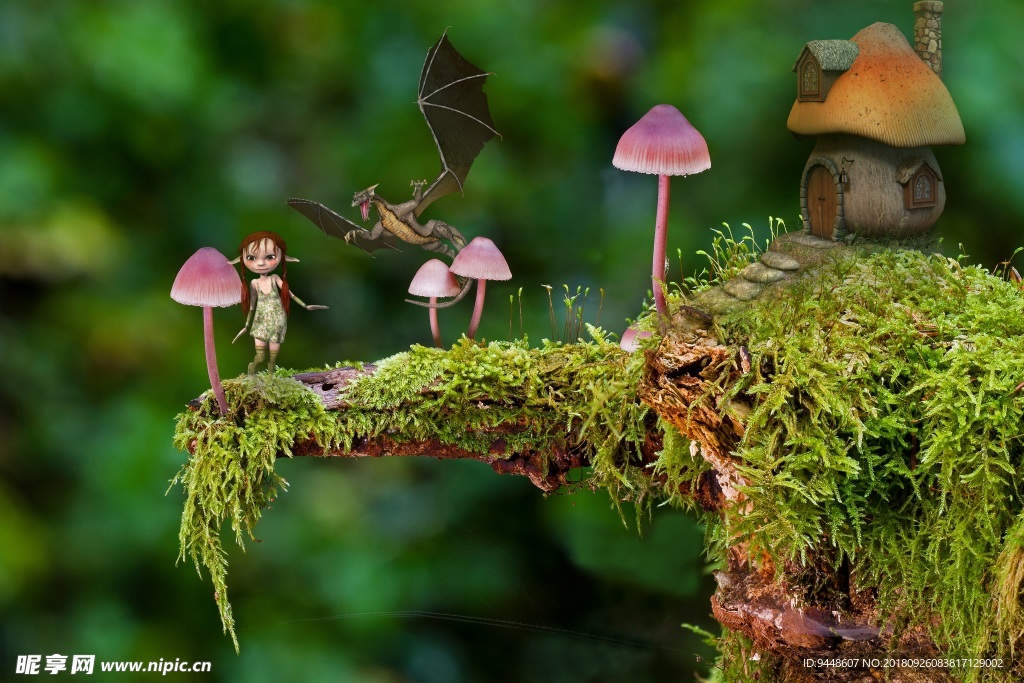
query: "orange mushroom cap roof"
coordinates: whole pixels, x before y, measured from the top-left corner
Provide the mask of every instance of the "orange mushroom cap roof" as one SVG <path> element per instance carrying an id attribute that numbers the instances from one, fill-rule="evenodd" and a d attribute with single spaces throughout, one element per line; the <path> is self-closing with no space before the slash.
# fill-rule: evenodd
<path id="1" fill-rule="evenodd" d="M 786 123 L 789 130 L 803 136 L 844 133 L 864 137 L 898 148 L 965 143 L 965 134 L 956 106 L 942 81 L 922 60 L 895 26 L 885 23 L 876 23 L 861 30 L 851 40 L 859 47 L 859 53 L 848 70 L 836 79 L 823 102 L 795 102 Z"/>

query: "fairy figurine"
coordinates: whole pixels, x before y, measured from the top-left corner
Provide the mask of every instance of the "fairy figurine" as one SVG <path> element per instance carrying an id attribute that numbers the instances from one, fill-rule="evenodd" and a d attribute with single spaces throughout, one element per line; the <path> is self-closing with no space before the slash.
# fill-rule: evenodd
<path id="1" fill-rule="evenodd" d="M 254 375 L 258 366 L 266 360 L 268 372 L 274 371 L 276 358 L 286 334 L 290 300 L 293 300 L 307 310 L 319 310 L 328 308 L 322 305 L 308 305 L 290 291 L 286 276 L 286 262 L 298 262 L 296 258 L 286 256 L 286 244 L 279 234 L 269 231 L 259 231 L 246 236 L 239 247 L 239 257 L 231 263 L 238 263 L 242 282 L 242 307 L 247 316 L 245 325 L 234 338 L 233 343 L 248 331 L 255 343 L 255 358 L 248 366 L 248 374 Z M 246 286 L 243 266 L 260 277 L 252 279 Z M 273 273 L 280 265 L 281 275 Z"/>

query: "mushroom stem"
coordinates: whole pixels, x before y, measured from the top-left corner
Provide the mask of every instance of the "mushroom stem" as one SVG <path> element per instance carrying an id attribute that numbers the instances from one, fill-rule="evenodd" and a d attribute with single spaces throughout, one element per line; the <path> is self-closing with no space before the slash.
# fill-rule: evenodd
<path id="1" fill-rule="evenodd" d="M 668 312 L 664 291 L 666 271 L 667 227 L 670 195 L 670 176 L 660 173 L 659 178 L 654 248 L 652 266 L 652 286 L 656 308 L 660 316 L 666 316 Z"/>
<path id="2" fill-rule="evenodd" d="M 443 348 L 439 327 L 437 308 L 433 305 L 436 304 L 437 298 L 432 296 L 429 299 L 431 306 L 429 309 L 429 315 L 430 325 L 435 345 L 439 348 Z"/>
<path id="3" fill-rule="evenodd" d="M 213 391 L 217 399 L 221 415 L 226 415 L 228 411 L 228 406 L 223 388 L 220 381 L 215 352 L 212 306 L 203 306 L 205 352 L 209 377 Z"/>
<path id="4" fill-rule="evenodd" d="M 479 279 L 477 282 L 477 290 L 473 313 L 467 333 L 468 339 L 474 339 L 480 322 L 485 295 L 486 283 L 486 279 Z"/>

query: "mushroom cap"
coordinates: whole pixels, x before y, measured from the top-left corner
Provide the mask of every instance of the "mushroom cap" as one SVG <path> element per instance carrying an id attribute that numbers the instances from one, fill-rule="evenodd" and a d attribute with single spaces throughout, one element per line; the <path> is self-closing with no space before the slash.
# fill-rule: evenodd
<path id="1" fill-rule="evenodd" d="M 512 275 L 505 259 L 494 243 L 490 239 L 483 237 L 475 237 L 456 255 L 449 269 L 451 273 L 465 277 L 481 280 L 509 280 Z"/>
<path id="2" fill-rule="evenodd" d="M 711 164 L 707 143 L 703 137 L 673 105 L 662 104 L 654 107 L 622 135 L 617 145 L 612 162 L 613 166 L 622 170 L 661 175 L 683 176 L 698 173 L 710 168 Z"/>
<path id="3" fill-rule="evenodd" d="M 623 334 L 620 341 L 620 348 L 630 353 L 634 352 L 639 348 L 641 340 L 652 336 L 651 331 L 642 331 L 631 325 Z"/>
<path id="4" fill-rule="evenodd" d="M 238 274 L 227 258 L 216 249 L 209 247 L 203 247 L 190 257 L 180 269 L 173 283 L 170 295 L 172 299 L 182 304 L 205 307 L 226 307 L 241 303 L 242 282 Z"/>
<path id="5" fill-rule="evenodd" d="M 437 259 L 431 259 L 424 263 L 417 272 L 409 285 L 408 292 L 414 296 L 435 297 L 451 297 L 457 295 L 461 289 L 460 285 L 445 263 Z"/>
<path id="6" fill-rule="evenodd" d="M 795 102 L 786 125 L 793 133 L 806 136 L 841 133 L 857 135 L 898 148 L 965 143 L 965 134 L 958 112 L 948 91 L 940 79 L 915 52 L 898 28 L 888 23 L 876 23 L 863 29 L 851 38 L 860 51 L 850 68 L 836 79 L 823 102 Z"/>

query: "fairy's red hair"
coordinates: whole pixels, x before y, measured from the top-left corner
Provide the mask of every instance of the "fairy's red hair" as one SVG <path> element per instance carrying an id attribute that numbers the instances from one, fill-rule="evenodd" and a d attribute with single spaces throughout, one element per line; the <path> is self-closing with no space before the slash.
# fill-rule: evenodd
<path id="1" fill-rule="evenodd" d="M 239 261 L 238 266 L 242 283 L 242 305 L 243 313 L 248 315 L 251 303 L 250 298 L 251 284 L 246 282 L 244 275 L 247 270 L 244 265 L 244 260 L 248 252 L 252 250 L 253 245 L 259 245 L 265 240 L 270 240 L 278 250 L 281 272 L 281 280 L 280 297 L 286 316 L 289 312 L 290 297 L 286 274 L 286 244 L 279 234 L 270 231 L 258 231 L 247 236 L 243 239 L 239 247 Z"/>

